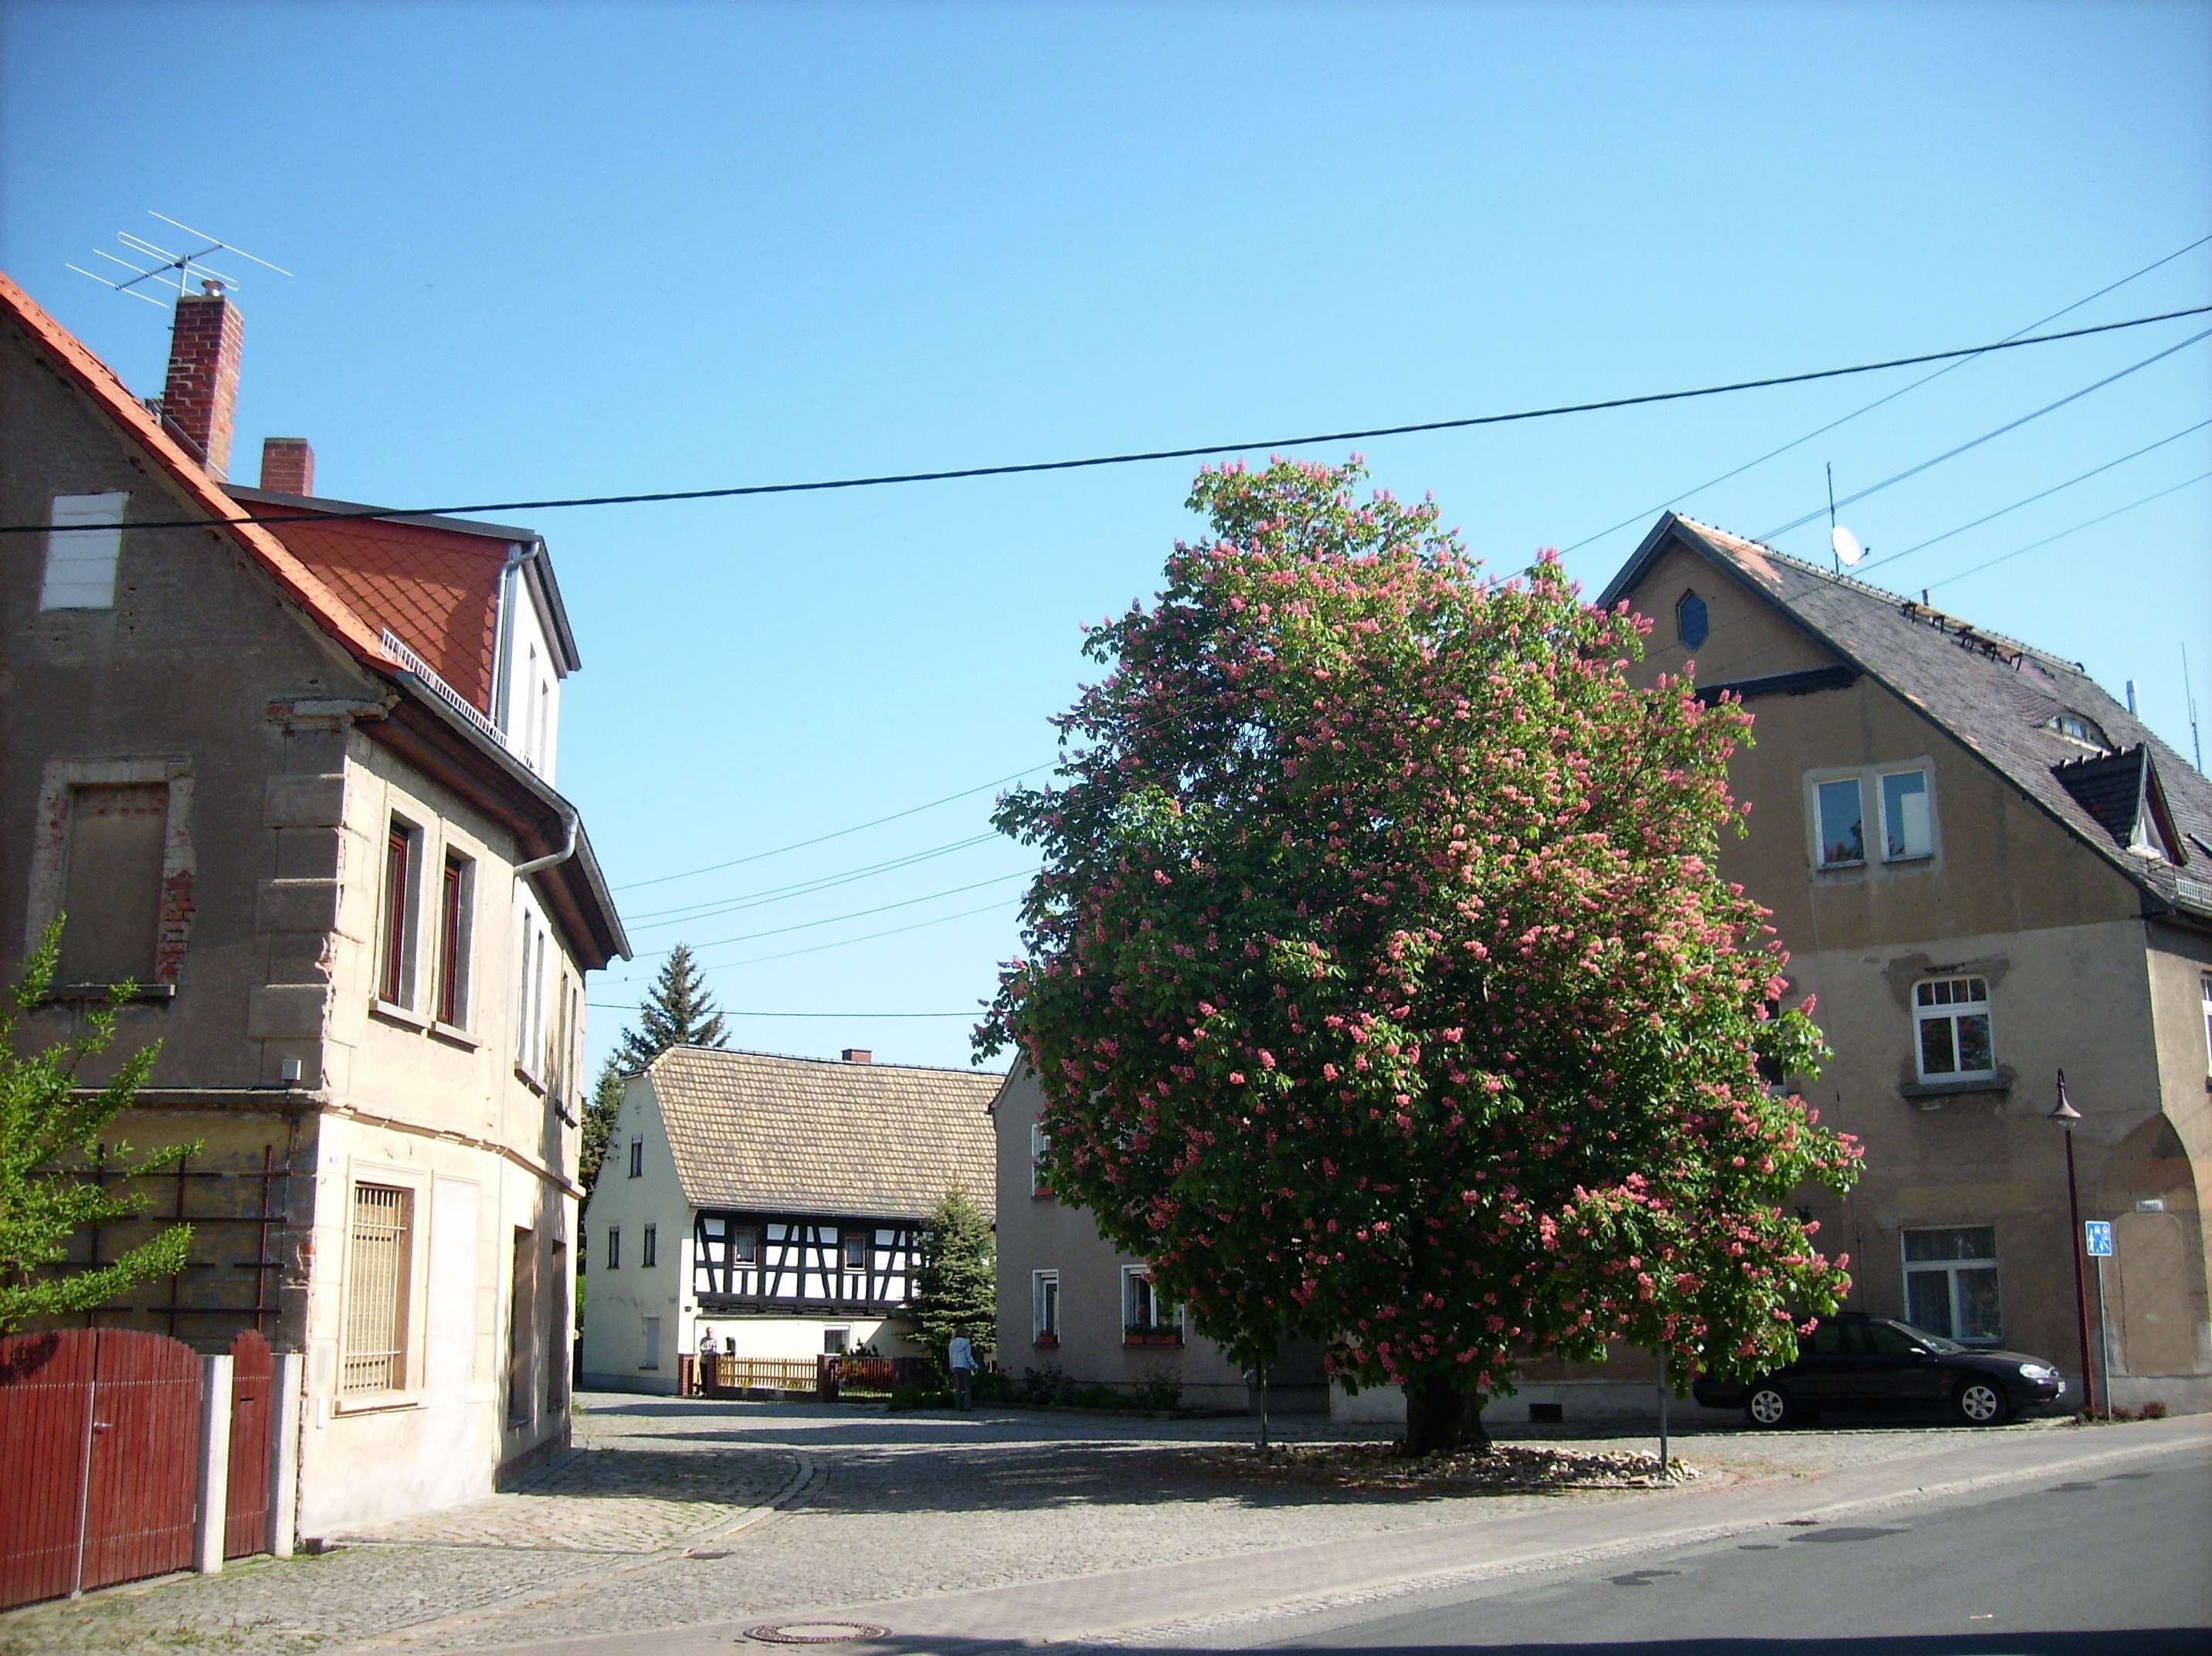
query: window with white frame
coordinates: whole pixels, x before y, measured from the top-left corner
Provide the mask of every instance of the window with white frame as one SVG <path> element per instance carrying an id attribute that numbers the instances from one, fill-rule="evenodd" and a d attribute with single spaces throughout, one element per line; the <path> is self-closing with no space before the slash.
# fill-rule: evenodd
<path id="1" fill-rule="evenodd" d="M 380 955 L 377 995 L 394 1006 L 412 1006 L 417 952 L 417 874 L 421 861 L 422 832 L 419 827 L 394 814 L 388 821 L 380 934 Z"/>
<path id="2" fill-rule="evenodd" d="M 1923 769 L 1884 773 L 1880 778 L 1884 861 L 1899 861 L 1925 858 L 1934 855 L 1933 829 L 1928 773 Z"/>
<path id="3" fill-rule="evenodd" d="M 87 495 L 58 495 L 52 499 L 40 609 L 112 609 L 119 561 L 121 527 L 129 495 L 124 491 Z"/>
<path id="4" fill-rule="evenodd" d="M 406 1188 L 356 1182 L 352 1191 L 340 1389 L 348 1397 L 403 1391 L 408 1380 L 408 1340 L 412 1239 L 413 1192 Z"/>
<path id="5" fill-rule="evenodd" d="M 1057 1345 L 1060 1336 L 1060 1275 L 1057 1269 L 1040 1269 L 1032 1272 L 1033 1301 L 1033 1342 L 1041 1345 Z"/>
<path id="6" fill-rule="evenodd" d="M 641 1269 L 654 1267 L 657 1263 L 657 1225 L 648 1224 L 643 1227 L 641 1247 L 640 1265 Z"/>
<path id="7" fill-rule="evenodd" d="M 1125 1341 L 1141 1341 L 1171 1337 L 1179 1341 L 1182 1324 L 1182 1309 L 1164 1296 L 1155 1282 L 1149 1265 L 1131 1265 L 1121 1268 L 1121 1300 Z"/>
<path id="8" fill-rule="evenodd" d="M 1907 1321 L 1929 1332 L 1971 1344 L 2001 1344 L 2002 1333 L 1994 1229 L 1991 1226 L 1905 1231 L 1902 1237 Z"/>
<path id="9" fill-rule="evenodd" d="M 1030 1129 L 1030 1159 L 1032 1195 L 1036 1196 L 1048 1196 L 1051 1193 L 1047 1185 L 1045 1168 L 1049 1149 L 1049 1136 L 1041 1124 L 1032 1122 Z"/>
<path id="10" fill-rule="evenodd" d="M 621 1233 L 618 1227 L 611 1227 L 606 1233 L 605 1268 L 610 1270 L 621 1269 Z"/>
<path id="11" fill-rule="evenodd" d="M 1990 1078 L 1996 1075 L 1988 981 L 1981 977 L 1960 976 L 1923 980 L 1914 986 L 1915 1045 L 1919 1076 L 1924 1082 Z"/>
<path id="12" fill-rule="evenodd" d="M 850 1351 L 851 1330 L 848 1325 L 830 1325 L 823 1328 L 823 1355 L 845 1355 Z"/>
<path id="13" fill-rule="evenodd" d="M 1819 866 L 1823 868 L 1859 866 L 1866 861 L 1860 781 L 1856 776 L 1818 783 L 1816 789 L 1816 825 L 1819 844 Z"/>
<path id="14" fill-rule="evenodd" d="M 627 1176 L 631 1178 L 641 1178 L 642 1167 L 643 1147 L 641 1137 L 633 1137 L 629 1143 Z"/>

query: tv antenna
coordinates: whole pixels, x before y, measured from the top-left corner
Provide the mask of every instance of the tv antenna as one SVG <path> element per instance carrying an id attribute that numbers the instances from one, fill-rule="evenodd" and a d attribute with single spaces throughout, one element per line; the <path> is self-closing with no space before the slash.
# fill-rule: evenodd
<path id="1" fill-rule="evenodd" d="M 98 247 L 92 254 L 131 273 L 127 279 L 111 277 L 70 262 L 67 267 L 116 291 L 160 307 L 164 301 L 141 289 L 142 284 L 150 283 L 174 289 L 179 296 L 187 295 L 196 270 L 204 282 L 220 284 L 211 291 L 234 289 L 241 285 L 236 279 L 205 262 L 209 254 L 218 253 L 243 259 L 289 278 L 295 273 L 224 240 L 150 209 L 149 215 L 204 244 L 187 252 L 179 252 L 128 231 L 118 231 L 117 240 L 132 257 L 127 259 Z"/>
<path id="2" fill-rule="evenodd" d="M 1837 524 L 1832 481 L 1832 462 L 1826 463 L 1828 509 L 1831 523 L 1831 544 L 1836 572 L 1839 574 L 1844 567 L 1855 567 L 1865 557 L 1865 551 L 1851 531 Z"/>

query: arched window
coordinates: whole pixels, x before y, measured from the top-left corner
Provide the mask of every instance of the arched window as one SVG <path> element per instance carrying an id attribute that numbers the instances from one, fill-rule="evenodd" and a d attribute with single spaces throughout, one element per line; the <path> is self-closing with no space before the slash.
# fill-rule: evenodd
<path id="1" fill-rule="evenodd" d="M 1675 606 L 1678 639 L 1686 647 L 1693 649 L 1701 646 L 1710 634 L 1706 603 L 1692 590 L 1686 590 Z"/>

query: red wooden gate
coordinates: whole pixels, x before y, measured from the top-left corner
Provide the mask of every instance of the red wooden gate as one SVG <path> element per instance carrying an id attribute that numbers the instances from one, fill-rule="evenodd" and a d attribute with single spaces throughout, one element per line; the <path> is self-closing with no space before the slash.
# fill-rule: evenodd
<path id="1" fill-rule="evenodd" d="M 83 1329 L 0 1339 L 0 1465 L 9 1469 L 10 1499 L 0 1504 L 0 1608 L 185 1568 L 192 1562 L 203 1383 L 201 1359 L 183 1343 L 153 1333 L 115 1329 Z"/>
<path id="2" fill-rule="evenodd" d="M 257 1330 L 241 1330 L 232 1344 L 233 1373 L 224 1557 L 251 1556 L 268 1550 L 271 1441 L 276 1410 L 275 1359 L 267 1341 Z"/>

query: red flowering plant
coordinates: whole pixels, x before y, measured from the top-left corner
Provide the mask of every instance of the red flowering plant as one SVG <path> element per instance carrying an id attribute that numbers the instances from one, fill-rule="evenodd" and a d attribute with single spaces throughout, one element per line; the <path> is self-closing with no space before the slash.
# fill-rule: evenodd
<path id="1" fill-rule="evenodd" d="M 1085 649 L 1109 670 L 1064 717 L 1057 782 L 1003 800 L 997 825 L 1045 856 L 1024 907 L 1025 958 L 1010 964 L 976 1039 L 982 1051 L 1015 1045 L 1041 1083 L 1048 1184 L 1152 1271 L 1197 1329 L 1255 1367 L 1294 1339 L 1319 1340 L 1346 1385 L 1398 1381 L 1407 1393 L 1409 1453 L 1486 1444 L 1480 1412 L 1528 1356 L 1599 1360 L 1616 1341 L 1661 1349 L 1678 1389 L 1696 1367 L 1744 1375 L 1793 1356 L 1798 1314 L 1832 1312 L 1849 1282 L 1787 1203 L 1801 1183 L 1849 1188 L 1859 1151 L 1760 1072 L 1811 1075 L 1826 1053 L 1805 1006 L 1778 1013 L 1785 956 L 1759 908 L 1715 870 L 1719 833 L 1744 831 L 1725 768 L 1751 721 L 1736 703 L 1701 704 L 1686 679 L 1630 682 L 1646 621 L 1583 605 L 1549 553 L 1522 579 L 1486 581 L 1432 504 L 1354 496 L 1365 474 L 1357 456 L 1342 468 L 1286 461 L 1202 472 L 1188 502 L 1211 520 L 1211 538 L 1176 546 L 1158 600 L 1093 631 Z"/>

